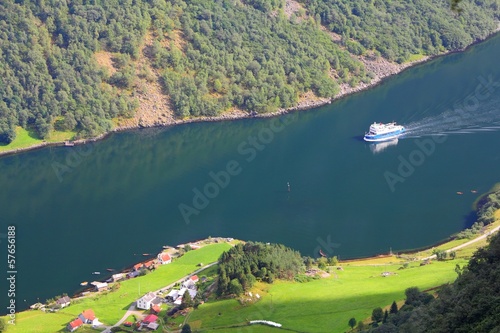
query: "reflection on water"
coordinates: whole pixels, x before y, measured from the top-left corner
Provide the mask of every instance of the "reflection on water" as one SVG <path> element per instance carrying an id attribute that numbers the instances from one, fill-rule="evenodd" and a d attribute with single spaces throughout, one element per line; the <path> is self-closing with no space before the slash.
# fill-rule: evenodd
<path id="1" fill-rule="evenodd" d="M 398 144 L 398 138 L 397 138 L 387 141 L 375 143 L 372 143 L 368 146 L 370 146 L 370 149 L 373 154 L 377 154 L 382 152 L 388 148 L 388 147 L 395 146 Z"/>

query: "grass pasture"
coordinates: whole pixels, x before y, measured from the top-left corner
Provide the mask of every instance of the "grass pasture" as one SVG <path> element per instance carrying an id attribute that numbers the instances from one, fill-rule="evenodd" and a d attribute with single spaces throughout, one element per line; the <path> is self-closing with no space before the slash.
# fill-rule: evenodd
<path id="1" fill-rule="evenodd" d="M 414 263 L 408 269 L 398 270 L 401 265 L 374 266 L 345 266 L 343 271 L 336 271 L 328 278 L 303 283 L 279 281 L 272 285 L 267 285 L 260 295 L 262 299 L 250 305 L 242 305 L 236 300 L 225 300 L 204 304 L 191 314 L 188 321 L 195 323 L 202 331 L 231 332 L 273 332 L 278 330 L 270 327 L 248 326 L 241 328 L 230 328 L 230 326 L 244 324 L 250 320 L 264 319 L 282 323 L 283 328 L 301 332 L 343 332 L 349 330 L 348 320 L 353 317 L 360 321 L 370 316 L 373 308 L 390 304 L 392 301 L 404 299 L 404 290 L 409 287 L 418 286 L 423 290 L 451 282 L 457 277 L 454 269 L 456 264 L 464 265 L 466 260 L 453 260 L 455 261 L 437 262 L 424 266 Z M 381 273 L 387 271 L 396 274 L 382 278 Z"/>
<path id="2" fill-rule="evenodd" d="M 71 131 L 60 131 L 54 130 L 50 132 L 49 137 L 45 140 L 40 139 L 35 132 L 29 129 L 25 129 L 19 126 L 16 129 L 16 137 L 10 144 L 0 143 L 0 152 L 4 152 L 31 147 L 47 142 L 51 143 L 56 142 L 61 142 L 74 139 L 76 132 Z"/>

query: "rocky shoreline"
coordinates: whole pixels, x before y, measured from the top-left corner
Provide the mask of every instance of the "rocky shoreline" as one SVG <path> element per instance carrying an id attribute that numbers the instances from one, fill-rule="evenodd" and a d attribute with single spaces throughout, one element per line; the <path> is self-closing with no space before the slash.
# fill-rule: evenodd
<path id="1" fill-rule="evenodd" d="M 418 60 L 401 64 L 393 63 L 381 57 L 359 56 L 358 59 L 364 64 L 367 71 L 374 74 L 373 79 L 368 83 L 360 82 L 356 87 L 352 87 L 345 83 L 340 86 L 340 93 L 336 96 L 332 98 L 326 98 L 306 97 L 295 106 L 287 109 L 279 109 L 275 112 L 264 114 L 253 114 L 240 110 L 233 110 L 218 116 L 212 117 L 202 117 L 183 119 L 176 119 L 171 115 L 162 114 L 163 117 L 155 119 L 149 119 L 143 122 L 142 118 L 119 126 L 108 132 L 93 138 L 71 141 L 71 145 L 79 145 L 97 141 L 105 138 L 113 133 L 144 128 L 162 127 L 166 127 L 197 122 L 210 122 L 234 120 L 248 118 L 266 118 L 275 117 L 292 112 L 313 109 L 331 103 L 349 95 L 372 88 L 382 83 L 386 79 L 418 64 L 453 53 L 462 52 L 474 45 L 490 38 L 500 31 L 500 21 L 498 28 L 483 40 L 477 41 L 471 44 L 466 48 L 459 50 L 446 52 L 435 56 L 424 56 Z M 10 155 L 51 146 L 63 146 L 68 145 L 66 141 L 59 142 L 44 142 L 28 147 L 21 148 L 0 152 L 0 156 Z"/>

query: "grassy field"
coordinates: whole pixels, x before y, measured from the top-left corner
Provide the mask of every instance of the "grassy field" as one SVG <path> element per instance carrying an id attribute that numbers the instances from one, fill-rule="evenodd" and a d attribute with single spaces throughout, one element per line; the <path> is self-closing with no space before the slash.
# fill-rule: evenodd
<path id="1" fill-rule="evenodd" d="M 121 318 L 132 303 L 147 292 L 159 289 L 180 279 L 199 268 L 197 264 L 201 263 L 206 264 L 216 261 L 222 253 L 232 247 L 228 242 L 204 246 L 198 250 L 191 251 L 168 265 L 162 265 L 154 272 L 141 277 L 120 282 L 120 287 L 117 291 L 101 294 L 77 300 L 70 306 L 55 313 L 45 313 L 41 311 L 28 311 L 17 314 L 15 326 L 8 325 L 7 333 L 53 333 L 61 330 L 82 311 L 89 308 L 93 309 L 100 321 L 109 325 L 115 324 Z"/>
<path id="2" fill-rule="evenodd" d="M 250 320 L 264 319 L 281 323 L 284 328 L 304 332 L 343 332 L 349 330 L 348 320 L 353 317 L 360 321 L 370 316 L 373 308 L 390 304 L 392 301 L 404 299 L 404 290 L 409 287 L 418 286 L 423 290 L 453 281 L 456 277 L 455 264 L 465 265 L 465 260 L 458 259 L 453 261 L 437 262 L 422 267 L 417 263 L 411 264 L 409 269 L 398 270 L 402 265 L 362 266 L 345 266 L 343 271 L 332 271 L 331 277 L 304 283 L 288 282 L 280 281 L 272 285 L 259 285 L 260 290 L 253 290 L 254 295 L 257 291 L 262 299 L 250 305 L 242 305 L 236 300 L 225 300 L 204 304 L 191 314 L 189 321 L 193 327 L 206 331 L 245 323 Z M 257 330 L 257 326 L 249 326 L 245 328 L 248 332 L 276 331 L 272 328 L 261 328 Z M 243 328 L 234 328 L 216 332 L 236 332 Z M 382 278 L 381 273 L 387 271 L 396 274 Z"/>
<path id="3" fill-rule="evenodd" d="M 16 127 L 16 136 L 15 140 L 8 144 L 0 143 L 0 152 L 10 151 L 12 150 L 30 147 L 40 144 L 44 142 L 60 142 L 68 140 L 72 140 L 76 133 L 71 131 L 52 131 L 49 136 L 49 138 L 45 140 L 39 139 L 33 131 L 25 129 L 21 127 Z"/>

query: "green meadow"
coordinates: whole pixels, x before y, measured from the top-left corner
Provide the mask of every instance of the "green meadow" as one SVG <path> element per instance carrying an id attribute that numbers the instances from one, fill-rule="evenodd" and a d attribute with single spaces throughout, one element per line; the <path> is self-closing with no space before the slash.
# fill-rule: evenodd
<path id="1" fill-rule="evenodd" d="M 70 306 L 55 313 L 45 313 L 41 311 L 26 311 L 16 314 L 16 326 L 7 325 L 6 333 L 52 333 L 63 330 L 67 324 L 85 309 L 93 309 L 98 319 L 105 324 L 112 325 L 119 321 L 133 302 L 147 292 L 157 290 L 178 280 L 198 269 L 200 263 L 206 264 L 217 261 L 220 255 L 232 246 L 227 243 L 220 243 L 205 246 L 197 250 L 190 251 L 170 264 L 158 267 L 155 271 L 144 276 L 119 282 L 120 286 L 118 290 L 97 294 L 74 301 Z M 79 328 L 78 332 L 86 332 Z"/>
<path id="2" fill-rule="evenodd" d="M 72 140 L 76 133 L 72 131 L 58 131 L 54 130 L 50 132 L 49 138 L 45 140 L 40 139 L 32 130 L 23 128 L 18 126 L 16 129 L 16 137 L 10 144 L 0 143 L 0 152 L 4 152 L 31 147 L 47 142 L 51 143 Z"/>
<path id="3" fill-rule="evenodd" d="M 271 285 L 258 284 L 261 289 L 252 291 L 262 297 L 258 300 L 243 306 L 239 300 L 224 300 L 203 304 L 189 316 L 190 325 L 202 331 L 233 332 L 259 332 L 276 331 L 277 329 L 256 325 L 236 328 L 231 326 L 245 325 L 249 320 L 270 320 L 282 324 L 285 329 L 301 332 L 344 332 L 349 330 L 348 321 L 353 317 L 359 321 L 370 317 L 372 309 L 381 306 L 391 305 L 392 301 L 404 299 L 405 288 L 416 286 L 423 290 L 454 281 L 457 275 L 454 270 L 456 264 L 465 265 L 467 261 L 460 259 L 442 262 L 436 262 L 422 267 L 417 263 L 412 264 L 406 269 L 398 270 L 402 265 L 356 266 L 343 266 L 343 270 L 332 270 L 330 277 L 304 283 L 279 281 Z M 380 274 L 387 271 L 395 274 L 385 277 Z"/>

